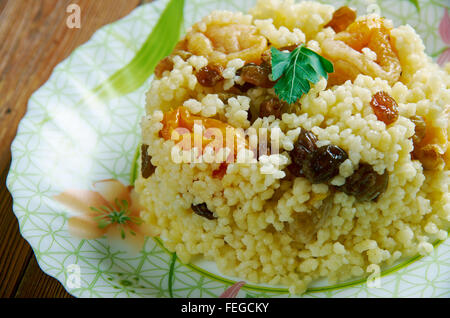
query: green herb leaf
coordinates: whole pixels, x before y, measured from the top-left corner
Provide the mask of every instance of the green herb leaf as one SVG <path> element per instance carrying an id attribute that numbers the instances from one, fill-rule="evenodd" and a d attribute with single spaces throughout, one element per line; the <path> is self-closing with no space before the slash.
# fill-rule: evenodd
<path id="1" fill-rule="evenodd" d="M 168 4 L 153 30 L 133 59 L 123 68 L 119 70 L 104 82 L 95 88 L 93 91 L 100 99 L 107 99 L 127 94 L 132 92 L 141 87 L 153 72 L 156 66 L 161 59 L 167 56 L 172 52 L 180 37 L 183 18 L 184 0 L 171 0 Z"/>
<path id="2" fill-rule="evenodd" d="M 420 8 L 419 1 L 417 0 L 408 0 L 409 2 L 413 4 L 416 8 L 418 12 L 420 12 Z"/>
<path id="3" fill-rule="evenodd" d="M 298 47 L 290 53 L 280 51 L 273 47 L 271 48 L 272 58 L 272 79 L 278 81 L 274 88 L 279 98 L 290 104 L 294 103 L 304 94 L 308 93 L 311 88 L 311 83 L 315 84 L 319 81 L 321 77 L 328 79 L 328 73 L 334 72 L 333 64 L 329 61 L 303 45 Z"/>

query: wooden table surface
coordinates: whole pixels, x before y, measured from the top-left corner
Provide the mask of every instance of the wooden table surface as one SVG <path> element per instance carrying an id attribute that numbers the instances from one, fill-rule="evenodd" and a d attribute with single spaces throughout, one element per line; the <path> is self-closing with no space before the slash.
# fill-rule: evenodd
<path id="1" fill-rule="evenodd" d="M 46 82 L 55 66 L 68 56 L 74 49 L 88 40 L 97 29 L 126 15 L 139 5 L 150 0 L 0 0 L 0 298 L 19 297 L 48 297 L 71 297 L 58 281 L 46 275 L 40 270 L 30 246 L 20 235 L 17 220 L 12 211 L 12 199 L 5 185 L 11 160 L 10 145 L 15 136 L 18 124 L 26 111 L 28 100 L 33 92 Z M 68 29 L 66 22 L 70 14 L 66 12 L 67 6 L 74 3 L 81 7 L 81 28 Z"/>

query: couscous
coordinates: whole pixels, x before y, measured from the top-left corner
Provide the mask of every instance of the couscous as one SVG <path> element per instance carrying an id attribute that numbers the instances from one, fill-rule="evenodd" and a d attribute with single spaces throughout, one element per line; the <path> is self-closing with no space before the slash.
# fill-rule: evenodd
<path id="1" fill-rule="evenodd" d="M 147 96 L 146 115 L 142 121 L 142 148 L 141 173 L 135 184 L 144 210 L 141 215 L 144 221 L 159 228 L 164 245 L 187 264 L 197 255 L 213 261 L 223 274 L 238 277 L 249 282 L 288 286 L 291 293 L 303 293 L 315 279 L 327 278 L 331 283 L 366 275 L 403 257 L 431 253 L 434 239 L 446 239 L 450 219 L 449 170 L 449 153 L 450 65 L 441 68 L 426 55 L 422 40 L 410 26 L 394 27 L 392 22 L 376 15 L 357 16 L 351 8 L 336 8 L 314 2 L 295 3 L 287 0 L 262 0 L 247 14 L 222 11 L 213 12 L 192 27 L 170 55 L 158 64 Z"/>

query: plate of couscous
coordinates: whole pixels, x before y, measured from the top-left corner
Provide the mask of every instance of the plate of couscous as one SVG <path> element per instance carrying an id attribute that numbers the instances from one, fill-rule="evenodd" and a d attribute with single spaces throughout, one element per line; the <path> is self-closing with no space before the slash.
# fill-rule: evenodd
<path id="1" fill-rule="evenodd" d="M 327 1 L 259 0 L 250 1 L 162 0 L 143 5 L 121 20 L 102 28 L 86 43 L 55 68 L 48 82 L 33 94 L 12 146 L 12 163 L 7 182 L 23 237 L 31 244 L 41 268 L 62 283 L 70 294 L 79 297 L 450 297 L 450 246 L 447 239 L 450 220 L 450 122 L 450 29 L 449 4 L 445 1 Z"/>

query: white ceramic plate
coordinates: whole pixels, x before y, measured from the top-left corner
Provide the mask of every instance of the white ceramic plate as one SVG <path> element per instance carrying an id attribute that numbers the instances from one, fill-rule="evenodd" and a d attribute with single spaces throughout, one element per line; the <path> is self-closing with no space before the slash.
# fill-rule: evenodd
<path id="1" fill-rule="evenodd" d="M 91 206 L 101 207 L 103 202 L 114 201 L 114 194 L 127 199 L 130 208 L 133 194 L 128 186 L 133 179 L 136 150 L 140 140 L 139 122 L 144 112 L 144 95 L 149 86 L 150 77 L 132 93 L 119 95 L 105 102 L 90 98 L 94 89 L 120 70 L 129 69 L 130 62 L 137 57 L 168 1 L 156 1 L 137 8 L 130 15 L 115 23 L 104 27 L 56 68 L 48 82 L 31 96 L 26 114 L 21 122 L 12 149 L 13 160 L 7 182 L 14 199 L 14 212 L 18 218 L 22 235 L 31 245 L 43 271 L 59 280 L 72 295 L 80 297 L 217 297 L 240 280 L 222 276 L 214 271 L 209 264 L 183 265 L 156 240 L 151 238 L 144 239 L 145 229 L 137 225 L 133 228 L 136 235 L 129 234 L 130 227 L 125 227 L 126 240 L 120 240 L 120 232 L 113 233 L 92 229 L 83 233 L 88 239 L 77 238 L 69 230 L 69 223 L 76 223 L 72 209 L 76 206 L 88 214 Z M 309 289 L 304 297 L 450 297 L 450 244 L 447 240 L 434 249 L 433 253 L 427 257 L 410 259 L 382 272 L 377 288 L 362 279 L 330 287 L 324 282 Z M 449 57 L 449 36 L 443 38 L 437 29 L 448 7 L 448 1 L 419 1 L 419 9 L 413 4 L 417 1 L 400 0 L 356 1 L 331 1 L 336 7 L 345 4 L 357 7 L 360 14 L 366 11 L 368 2 L 378 3 L 382 14 L 393 20 L 396 25 L 409 23 L 422 35 L 429 54 L 441 61 Z M 186 0 L 184 11 L 184 29 L 215 9 L 223 9 L 247 11 L 255 1 L 227 0 Z M 286 288 L 240 283 L 234 287 L 238 297 L 289 297 Z M 132 71 L 129 80 L 134 81 Z"/>

